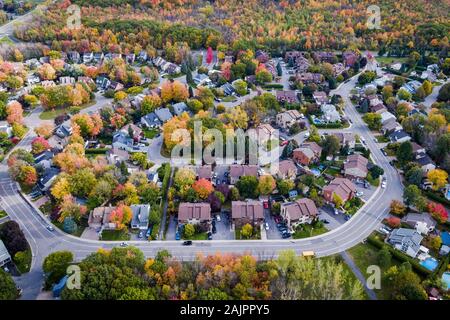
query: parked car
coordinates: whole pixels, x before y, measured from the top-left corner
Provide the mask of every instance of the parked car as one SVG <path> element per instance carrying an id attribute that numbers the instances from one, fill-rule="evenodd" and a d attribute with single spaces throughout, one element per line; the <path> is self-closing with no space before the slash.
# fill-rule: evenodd
<path id="1" fill-rule="evenodd" d="M 217 233 L 217 228 L 216 230 L 215 224 L 212 228 L 212 233 L 215 234 Z"/>
<path id="2" fill-rule="evenodd" d="M 321 221 L 325 224 L 329 224 L 330 222 L 326 219 L 322 220 Z"/>
<path id="3" fill-rule="evenodd" d="M 120 247 L 126 247 L 129 245 L 125 242 L 121 242 L 120 245 Z"/>
<path id="4" fill-rule="evenodd" d="M 285 140 L 280 142 L 280 146 L 284 146 L 288 144 L 290 142 L 286 140 Z M 281 141 L 281 138 L 280 139 Z"/>
<path id="5" fill-rule="evenodd" d="M 269 230 L 269 225 L 266 221 L 265 225 L 265 229 L 268 230 Z"/>
<path id="6" fill-rule="evenodd" d="M 150 228 L 149 228 L 146 233 L 146 238 L 149 238 L 151 234 L 152 229 Z"/>
<path id="7" fill-rule="evenodd" d="M 291 234 L 287 233 L 283 233 L 282 236 L 283 239 L 290 238 L 291 236 Z"/>
<path id="8" fill-rule="evenodd" d="M 143 238 L 144 234 L 143 230 L 142 232 L 141 230 L 138 235 L 138 238 L 141 239 Z"/>
<path id="9" fill-rule="evenodd" d="M 208 235 L 208 240 L 212 240 L 212 233 L 210 232 L 208 232 L 207 237 Z"/>
<path id="10" fill-rule="evenodd" d="M 339 211 L 336 209 L 334 209 L 334 214 L 337 215 L 339 214 Z"/>
<path id="11" fill-rule="evenodd" d="M 263 204 L 264 209 L 268 209 L 269 208 L 269 204 L 268 201 L 264 201 Z"/>
<path id="12" fill-rule="evenodd" d="M 356 196 L 359 197 L 360 197 L 364 195 L 363 191 L 358 191 L 357 193 L 356 191 Z"/>
<path id="13" fill-rule="evenodd" d="M 183 242 L 183 246 L 188 246 L 192 245 L 192 241 L 191 240 L 187 240 Z"/>
<path id="14" fill-rule="evenodd" d="M 387 186 L 386 181 L 383 181 L 381 185 L 381 186 L 383 189 L 386 188 L 386 184 Z"/>
<path id="15" fill-rule="evenodd" d="M 54 227 L 51 225 L 47 225 L 46 227 L 48 230 L 53 232 L 54 231 Z"/>
<path id="16" fill-rule="evenodd" d="M 216 215 L 216 218 L 219 223 L 221 220 L 221 219 L 220 215 Z"/>

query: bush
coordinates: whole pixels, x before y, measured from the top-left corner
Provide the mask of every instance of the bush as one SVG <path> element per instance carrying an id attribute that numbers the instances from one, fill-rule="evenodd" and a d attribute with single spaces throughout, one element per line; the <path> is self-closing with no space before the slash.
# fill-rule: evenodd
<path id="1" fill-rule="evenodd" d="M 89 149 L 85 149 L 85 154 L 106 154 L 106 152 L 110 149 L 104 148 L 87 148 Z"/>

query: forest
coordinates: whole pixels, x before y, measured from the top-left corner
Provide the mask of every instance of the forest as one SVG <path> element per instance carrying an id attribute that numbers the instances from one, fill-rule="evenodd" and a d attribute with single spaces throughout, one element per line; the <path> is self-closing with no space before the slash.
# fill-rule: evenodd
<path id="1" fill-rule="evenodd" d="M 152 48 L 163 49 L 167 43 L 186 42 L 193 49 L 210 46 L 215 48 L 219 45 L 225 45 L 234 50 L 245 49 L 265 48 L 277 54 L 289 49 L 312 50 L 327 49 L 342 50 L 348 48 L 375 50 L 390 48 L 421 51 L 428 50 L 439 52 L 448 49 L 448 41 L 450 30 L 449 16 L 450 8 L 448 1 L 441 0 L 433 1 L 418 0 L 390 1 L 384 0 L 376 3 L 380 7 L 381 21 L 380 29 L 369 29 L 366 24 L 369 17 L 367 9 L 373 2 L 367 0 L 317 1 L 313 0 L 285 1 L 251 0 L 246 1 L 232 0 L 221 0 L 210 2 L 202 0 L 177 0 L 161 1 L 131 0 L 99 1 L 73 0 L 72 2 L 81 6 L 82 28 L 78 30 L 69 30 L 65 25 L 67 16 L 64 10 L 71 4 L 70 0 L 66 0 L 53 6 L 48 13 L 29 25 L 19 27 L 15 34 L 18 38 L 28 41 L 49 43 L 56 49 L 107 50 L 113 45 L 124 52 Z"/>

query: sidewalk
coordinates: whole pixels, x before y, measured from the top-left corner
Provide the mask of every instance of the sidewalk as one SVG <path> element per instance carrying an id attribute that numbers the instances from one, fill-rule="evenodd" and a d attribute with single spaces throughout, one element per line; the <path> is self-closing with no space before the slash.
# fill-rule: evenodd
<path id="1" fill-rule="evenodd" d="M 345 262 L 347 264 L 363 286 L 366 293 L 370 300 L 377 300 L 377 298 L 376 294 L 373 290 L 368 288 L 366 284 L 366 280 L 364 276 L 349 255 L 345 251 L 340 254 L 343 259 Z"/>

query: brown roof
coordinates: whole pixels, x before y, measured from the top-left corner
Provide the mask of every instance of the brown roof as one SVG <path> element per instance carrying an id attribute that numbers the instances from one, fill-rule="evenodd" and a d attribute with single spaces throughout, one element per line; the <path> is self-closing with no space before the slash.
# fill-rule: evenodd
<path id="1" fill-rule="evenodd" d="M 351 142 L 355 141 L 355 136 L 353 133 L 349 132 L 338 132 L 333 134 L 335 136 L 339 139 L 340 144 L 342 145 L 348 142 Z"/>
<path id="2" fill-rule="evenodd" d="M 320 155 L 322 151 L 322 148 L 315 142 L 305 142 L 300 145 L 300 148 L 307 148 L 313 151 L 315 155 Z"/>
<path id="3" fill-rule="evenodd" d="M 353 154 L 347 157 L 347 161 L 344 165 L 344 169 L 346 170 L 348 169 L 357 168 L 363 171 L 367 172 L 367 168 L 368 160 L 364 157 L 358 154 Z"/>
<path id="4" fill-rule="evenodd" d="M 340 196 L 344 200 L 348 198 L 349 194 L 356 192 L 356 188 L 354 184 L 349 180 L 345 178 L 335 178 L 331 183 L 323 188 L 323 191 L 330 191 Z"/>
<path id="5" fill-rule="evenodd" d="M 211 165 L 204 165 L 197 168 L 197 174 L 199 179 L 211 179 L 212 173 L 212 169 Z"/>
<path id="6" fill-rule="evenodd" d="M 101 224 L 103 221 L 105 214 L 109 217 L 109 215 L 116 207 L 109 206 L 107 207 L 98 207 L 92 210 L 91 214 L 89 216 L 88 223 L 91 224 Z"/>
<path id="7" fill-rule="evenodd" d="M 414 142 L 411 142 L 412 148 L 413 153 L 415 153 L 419 151 L 420 150 L 425 149 L 425 148 L 418 144 Z"/>
<path id="8" fill-rule="evenodd" d="M 242 176 L 253 176 L 257 177 L 258 170 L 258 166 L 256 165 L 231 165 L 230 168 L 230 177 L 233 177 L 238 178 Z"/>
<path id="9" fill-rule="evenodd" d="M 264 219 L 263 207 L 262 203 L 258 201 L 251 200 L 249 201 L 232 201 L 232 218 L 237 219 L 246 218 L 251 220 Z"/>
<path id="10" fill-rule="evenodd" d="M 276 91 L 276 96 L 277 100 L 282 101 L 293 102 L 297 101 L 297 96 L 295 92 L 296 91 Z"/>
<path id="11" fill-rule="evenodd" d="M 317 215 L 318 211 L 316 206 L 314 202 L 310 199 L 306 198 L 302 198 L 294 202 L 282 205 L 287 208 L 286 209 L 286 210 L 289 215 L 290 219 L 294 221 L 299 219 L 304 216 L 307 216 L 314 217 Z"/>
<path id="12" fill-rule="evenodd" d="M 278 170 L 277 170 L 280 174 L 284 176 L 293 173 L 297 174 L 297 167 L 294 162 L 295 161 L 289 160 L 284 160 L 280 162 L 279 163 Z"/>
<path id="13" fill-rule="evenodd" d="M 193 219 L 200 220 L 198 221 L 211 220 L 211 208 L 209 203 L 180 203 L 178 211 L 178 219 L 181 221 L 187 221 Z"/>

